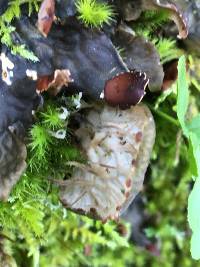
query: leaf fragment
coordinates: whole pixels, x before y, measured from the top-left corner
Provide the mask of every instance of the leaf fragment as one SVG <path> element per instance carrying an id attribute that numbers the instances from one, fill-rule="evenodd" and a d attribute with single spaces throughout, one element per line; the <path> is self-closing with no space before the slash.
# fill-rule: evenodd
<path id="1" fill-rule="evenodd" d="M 179 59 L 178 64 L 178 79 L 177 94 L 178 92 L 177 99 L 177 115 L 182 128 L 183 132 L 185 135 L 186 136 L 188 136 L 188 130 L 186 125 L 185 118 L 187 112 L 189 101 L 189 96 L 188 83 L 186 75 L 186 61 L 185 56 L 183 56 Z"/>
<path id="2" fill-rule="evenodd" d="M 191 253 L 193 258 L 197 260 L 199 260 L 200 258 L 200 212 L 197 211 L 199 211 L 200 199 L 200 178 L 197 178 L 192 191 L 190 194 L 188 202 L 188 221 L 191 228 L 193 232 L 191 242 Z"/>

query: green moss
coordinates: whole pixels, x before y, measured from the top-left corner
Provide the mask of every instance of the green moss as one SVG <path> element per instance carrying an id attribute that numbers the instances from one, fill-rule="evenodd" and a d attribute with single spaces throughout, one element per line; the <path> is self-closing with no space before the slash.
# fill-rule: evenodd
<path id="1" fill-rule="evenodd" d="M 114 15 L 113 8 L 110 6 L 106 4 L 96 2 L 95 0 L 78 0 L 77 2 L 76 0 L 76 5 L 78 13 L 79 13 L 78 18 L 87 26 L 101 27 L 103 24 L 104 23 L 108 24 L 111 22 Z"/>
<path id="2" fill-rule="evenodd" d="M 134 31 L 139 35 L 142 35 L 148 37 L 156 36 L 155 32 L 158 29 L 165 23 L 168 21 L 168 12 L 164 11 L 144 11 L 138 20 L 132 23 Z"/>
<path id="3" fill-rule="evenodd" d="M 40 160 L 45 160 L 45 155 L 49 146 L 52 141 L 49 134 L 45 128 L 43 126 L 39 125 L 34 125 L 30 131 L 32 142 L 29 144 L 31 148 L 31 150 L 35 155 L 37 159 L 37 160 L 42 161 Z"/>
<path id="4" fill-rule="evenodd" d="M 2 44 L 4 44 L 10 48 L 12 53 L 15 55 L 17 54 L 23 57 L 32 61 L 37 62 L 38 58 L 35 56 L 33 52 L 28 50 L 26 46 L 23 44 L 19 45 L 14 43 L 13 42 L 11 34 L 15 31 L 15 29 L 12 25 L 12 20 L 13 22 L 14 18 L 19 18 L 21 14 L 20 5 L 24 4 L 28 4 L 29 10 L 29 16 L 34 10 L 38 10 L 38 0 L 25 0 L 21 1 L 17 0 L 12 0 L 14 1 L 10 1 L 10 4 L 8 8 L 4 14 L 0 16 L 0 39 Z"/>
<path id="5" fill-rule="evenodd" d="M 174 59 L 178 59 L 183 53 L 179 48 L 177 48 L 176 40 L 174 40 L 166 38 L 164 38 L 157 40 L 159 39 L 152 40 L 156 47 L 159 53 L 161 59 L 161 63 L 164 64 L 167 62 L 169 62 Z"/>
<path id="6" fill-rule="evenodd" d="M 52 128 L 50 129 L 55 130 L 63 127 L 64 125 L 63 121 L 60 117 L 60 114 L 57 109 L 52 106 L 54 105 L 49 105 L 51 106 L 47 106 L 47 110 L 45 112 L 41 113 L 41 114 L 43 118 L 43 123 L 47 125 L 47 127 Z"/>

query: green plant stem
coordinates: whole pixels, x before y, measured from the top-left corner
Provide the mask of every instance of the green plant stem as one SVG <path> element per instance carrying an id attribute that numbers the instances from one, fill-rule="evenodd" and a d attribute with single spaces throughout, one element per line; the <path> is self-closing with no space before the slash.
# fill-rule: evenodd
<path id="1" fill-rule="evenodd" d="M 33 267 L 39 267 L 40 257 L 39 247 L 34 254 L 33 257 Z"/>
<path id="2" fill-rule="evenodd" d="M 177 120 L 165 113 L 159 110 L 155 109 L 152 105 L 148 104 L 148 106 L 152 111 L 153 112 L 159 116 L 170 122 L 175 125 L 175 126 L 180 127 L 180 125 L 178 121 L 179 120 Z"/>

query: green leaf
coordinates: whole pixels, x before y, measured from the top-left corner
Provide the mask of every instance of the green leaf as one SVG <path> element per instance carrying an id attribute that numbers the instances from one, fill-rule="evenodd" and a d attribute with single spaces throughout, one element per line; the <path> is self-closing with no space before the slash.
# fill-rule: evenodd
<path id="1" fill-rule="evenodd" d="M 177 101 L 177 113 L 178 119 L 181 125 L 183 132 L 185 136 L 188 136 L 188 130 L 186 126 L 185 120 L 185 116 L 188 108 L 189 99 L 188 80 L 187 82 L 186 71 L 186 61 L 185 56 L 183 56 L 179 59 L 178 66 L 178 77 L 177 94 L 178 92 Z"/>
<path id="2" fill-rule="evenodd" d="M 189 224 L 193 232 L 191 242 L 191 254 L 194 259 L 200 259 L 200 210 L 199 206 L 200 202 L 200 115 L 194 118 L 188 123 L 186 121 L 186 115 L 188 107 L 189 99 L 189 94 L 187 77 L 186 72 L 186 63 L 185 56 L 183 56 L 179 59 L 178 66 L 178 71 L 177 102 L 177 116 L 180 124 L 182 128 L 184 134 L 189 140 L 189 149 L 188 153 L 190 165 L 191 172 L 194 176 L 198 177 L 196 180 L 194 187 L 189 197 L 188 202 L 188 218 Z"/>
<path id="3" fill-rule="evenodd" d="M 187 126 L 188 130 L 194 133 L 195 133 L 199 140 L 200 140 L 200 114 L 197 115 L 197 116 L 190 120 L 187 124 Z"/>
<path id="4" fill-rule="evenodd" d="M 190 194 L 188 201 L 188 218 L 189 224 L 194 233 L 200 230 L 200 212 L 197 211 L 199 211 L 200 197 L 200 178 L 197 178 L 194 185 L 193 189 Z M 200 250 L 200 247 L 199 248 Z"/>
<path id="5" fill-rule="evenodd" d="M 198 171 L 197 164 L 195 157 L 195 151 L 194 151 L 195 149 L 193 143 L 194 141 L 191 140 L 191 138 L 190 136 L 189 142 L 188 157 L 188 158 L 190 169 L 191 174 L 195 177 L 199 176 L 198 175 Z"/>
<path id="6" fill-rule="evenodd" d="M 200 177 L 200 140 L 196 134 L 192 132 L 190 132 L 189 135 L 189 140 L 191 144 L 192 147 L 188 150 L 191 151 L 192 149 L 193 157 L 194 161 L 195 159 L 195 163 L 194 163 L 196 166 L 196 172 L 192 173 L 193 175 L 197 177 L 197 176 Z"/>
<path id="7" fill-rule="evenodd" d="M 191 239 L 191 254 L 193 259 L 198 260 L 200 259 L 200 230 L 195 232 L 194 232 Z"/>
<path id="8" fill-rule="evenodd" d="M 199 207 L 200 201 L 200 178 L 197 178 L 192 191 L 190 194 L 188 201 L 188 218 L 189 224 L 193 232 L 191 242 L 191 253 L 193 258 L 197 260 L 198 259 L 200 259 L 200 205 Z"/>

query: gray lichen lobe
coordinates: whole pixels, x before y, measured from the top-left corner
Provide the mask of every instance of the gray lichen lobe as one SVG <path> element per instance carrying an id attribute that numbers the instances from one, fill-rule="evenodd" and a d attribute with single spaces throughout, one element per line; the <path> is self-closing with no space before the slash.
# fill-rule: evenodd
<path id="1" fill-rule="evenodd" d="M 73 174 L 71 179 L 67 181 L 67 185 L 61 188 L 61 202 L 68 208 L 72 210 L 104 221 L 108 219 L 117 219 L 121 212 L 126 208 L 141 189 L 142 188 L 144 176 L 148 165 L 155 137 L 155 127 L 153 118 L 148 108 L 144 105 L 138 105 L 127 110 L 121 110 L 117 108 L 113 108 L 106 105 L 102 107 L 97 107 L 89 112 L 76 133 L 89 164 L 77 166 Z"/>

